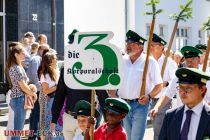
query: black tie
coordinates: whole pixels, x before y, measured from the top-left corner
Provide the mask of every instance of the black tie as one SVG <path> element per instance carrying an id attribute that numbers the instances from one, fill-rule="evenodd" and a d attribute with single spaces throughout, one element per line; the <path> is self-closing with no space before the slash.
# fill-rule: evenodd
<path id="1" fill-rule="evenodd" d="M 192 110 L 187 110 L 186 113 L 186 119 L 183 126 L 181 133 L 181 140 L 188 140 L 188 134 L 190 126 L 191 118 L 191 116 L 193 112 Z"/>

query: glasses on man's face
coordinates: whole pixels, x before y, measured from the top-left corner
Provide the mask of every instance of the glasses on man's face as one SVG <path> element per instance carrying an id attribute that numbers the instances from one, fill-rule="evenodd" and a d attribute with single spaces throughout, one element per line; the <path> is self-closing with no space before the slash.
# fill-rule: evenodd
<path id="1" fill-rule="evenodd" d="M 188 87 L 184 88 L 184 87 L 177 86 L 176 89 L 180 92 L 178 93 L 183 93 L 181 94 L 185 93 L 188 94 L 192 92 L 193 91 L 193 87 Z"/>

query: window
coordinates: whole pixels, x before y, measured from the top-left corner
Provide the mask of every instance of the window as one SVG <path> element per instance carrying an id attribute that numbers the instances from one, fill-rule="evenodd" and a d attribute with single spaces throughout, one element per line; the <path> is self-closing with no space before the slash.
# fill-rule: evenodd
<path id="1" fill-rule="evenodd" d="M 150 33 L 150 25 L 146 25 L 146 35 L 148 35 L 149 37 Z"/>
<path id="2" fill-rule="evenodd" d="M 181 37 L 185 36 L 184 35 L 184 29 L 181 29 Z"/>
<path id="3" fill-rule="evenodd" d="M 188 35 L 190 30 L 189 28 L 185 27 L 180 27 L 182 28 L 178 28 L 176 34 L 176 50 L 179 50 L 184 46 L 188 45 L 189 39 Z"/>
<path id="4" fill-rule="evenodd" d="M 176 36 L 179 37 L 179 29 L 177 29 Z"/>
<path id="5" fill-rule="evenodd" d="M 200 39 L 201 37 L 201 30 L 200 29 L 198 34 Z"/>
<path id="6" fill-rule="evenodd" d="M 160 36 L 164 36 L 164 28 L 165 27 L 161 26 L 159 28 L 159 34 Z"/>
<path id="7" fill-rule="evenodd" d="M 187 39 L 184 39 L 184 43 L 185 41 L 184 45 L 188 45 L 188 43 Z"/>
<path id="8" fill-rule="evenodd" d="M 185 37 L 188 37 L 188 31 L 189 30 L 185 29 Z"/>

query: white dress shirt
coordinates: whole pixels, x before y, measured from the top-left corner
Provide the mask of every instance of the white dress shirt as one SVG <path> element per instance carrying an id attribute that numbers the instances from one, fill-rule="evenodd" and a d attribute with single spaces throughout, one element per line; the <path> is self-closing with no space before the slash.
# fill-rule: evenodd
<path id="1" fill-rule="evenodd" d="M 140 91 L 142 83 L 143 74 L 146 57 L 146 55 L 142 53 L 137 60 L 133 63 L 131 61 L 129 56 L 127 55 L 123 56 L 123 78 L 122 83 L 118 91 L 118 94 L 120 98 L 129 99 L 134 99 L 139 98 Z M 148 70 L 146 78 L 146 89 L 145 94 L 149 94 L 154 87 L 155 85 L 160 84 L 162 83 L 162 79 L 160 74 L 160 70 L 157 62 L 154 58 L 150 57 L 149 59 Z"/>
<path id="2" fill-rule="evenodd" d="M 163 81 L 166 81 L 170 83 L 171 80 L 175 77 L 175 73 L 177 69 L 178 68 L 176 63 L 169 57 L 168 57 L 165 69 L 163 76 Z M 165 58 L 166 57 L 162 54 L 160 58 L 159 57 L 158 62 L 160 69 L 161 71 L 163 63 L 163 62 Z M 164 96 L 164 93 L 166 89 L 166 87 L 165 87 L 160 91 L 162 92 L 157 93 L 159 94 L 154 97 L 155 98 L 160 98 L 163 94 Z"/>
<path id="3" fill-rule="evenodd" d="M 193 112 L 191 117 L 190 126 L 188 134 L 188 140 L 196 140 L 196 137 L 199 123 L 202 111 L 204 106 L 204 102 L 202 100 L 200 103 L 191 109 L 190 110 L 194 111 Z M 184 112 L 182 120 L 182 124 L 181 127 L 182 129 L 186 118 L 186 111 L 189 110 L 189 109 L 185 104 Z M 181 131 L 180 132 L 181 134 Z"/>

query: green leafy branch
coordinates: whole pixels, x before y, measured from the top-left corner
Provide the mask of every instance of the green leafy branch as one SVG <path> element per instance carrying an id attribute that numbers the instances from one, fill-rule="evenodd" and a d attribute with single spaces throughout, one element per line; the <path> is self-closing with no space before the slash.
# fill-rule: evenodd
<path id="1" fill-rule="evenodd" d="M 208 21 L 204 23 L 203 22 L 203 26 L 202 30 L 206 31 L 209 30 L 210 30 L 210 17 L 208 17 Z"/>
<path id="2" fill-rule="evenodd" d="M 163 12 L 163 9 L 158 9 L 157 11 L 156 7 L 157 6 L 155 5 L 160 3 L 160 0 L 149 0 L 151 1 L 145 4 L 148 6 L 152 5 L 150 6 L 152 6 L 152 12 L 146 12 L 145 15 L 152 15 L 153 17 L 154 20 L 156 16 L 156 15 Z"/>
<path id="3" fill-rule="evenodd" d="M 172 19 L 176 20 L 176 22 L 179 22 L 181 20 L 186 22 L 188 18 L 189 19 L 192 18 L 192 8 L 189 6 L 192 4 L 192 0 L 189 0 L 185 6 L 184 5 L 180 5 L 181 11 L 178 15 L 175 13 L 170 15 L 169 17 Z"/>

